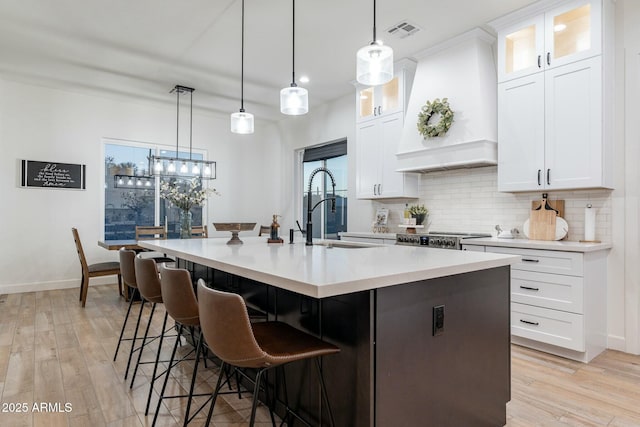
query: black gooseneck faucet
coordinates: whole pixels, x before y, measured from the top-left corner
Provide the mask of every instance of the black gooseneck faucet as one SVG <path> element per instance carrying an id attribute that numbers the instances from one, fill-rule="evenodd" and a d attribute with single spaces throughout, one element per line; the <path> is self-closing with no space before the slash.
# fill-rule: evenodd
<path id="1" fill-rule="evenodd" d="M 306 245 L 308 246 L 313 245 L 312 238 L 312 213 L 315 208 L 323 202 L 329 200 L 331 201 L 331 213 L 336 213 L 335 185 L 336 187 L 335 180 L 332 173 L 327 168 L 319 167 L 311 172 L 308 185 L 307 204 L 307 212 L 306 235 Z M 318 202 L 312 207 L 312 184 L 314 176 L 320 172 L 325 172 L 330 177 L 332 184 L 332 197 L 330 198 L 323 199 Z"/>

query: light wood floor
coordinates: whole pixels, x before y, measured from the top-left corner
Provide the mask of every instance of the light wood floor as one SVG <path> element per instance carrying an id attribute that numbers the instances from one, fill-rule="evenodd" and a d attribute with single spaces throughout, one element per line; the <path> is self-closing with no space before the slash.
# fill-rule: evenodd
<path id="1" fill-rule="evenodd" d="M 117 362 L 112 361 L 127 303 L 118 297 L 115 285 L 90 287 L 86 308 L 79 308 L 77 289 L 18 294 L 0 295 L 0 426 L 81 426 L 151 426 L 152 416 L 144 417 L 144 410 L 152 365 L 142 365 L 132 391 L 123 380 L 129 345 L 122 345 Z M 507 406 L 507 426 L 640 426 L 640 357 L 608 350 L 588 365 L 513 346 L 512 351 L 512 400 Z M 246 393 L 242 400 L 228 394 L 216 403 L 213 426 L 245 426 L 250 410 L 250 398 Z M 181 399 L 171 399 L 162 404 L 158 426 L 181 425 L 185 401 Z M 189 385 L 191 371 L 185 366 L 176 370 L 167 394 L 182 394 Z M 200 370 L 197 392 L 209 393 L 217 375 L 216 368 Z M 48 412 L 33 412 L 33 404 L 57 403 L 62 413 L 55 406 Z M 259 425 L 270 425 L 267 411 L 262 407 L 258 415 Z M 156 315 L 152 330 L 159 332 L 163 311 Z M 15 404 L 26 403 L 28 412 L 17 413 Z M 202 425 L 206 414 L 199 414 L 191 425 Z M 150 361 L 157 346 L 152 345 L 144 358 Z M 196 407 L 204 402 L 204 398 L 196 398 Z M 64 412 L 66 402 L 71 404 L 71 411 Z M 154 394 L 152 408 L 158 397 Z M 170 355 L 168 346 L 164 358 Z"/>

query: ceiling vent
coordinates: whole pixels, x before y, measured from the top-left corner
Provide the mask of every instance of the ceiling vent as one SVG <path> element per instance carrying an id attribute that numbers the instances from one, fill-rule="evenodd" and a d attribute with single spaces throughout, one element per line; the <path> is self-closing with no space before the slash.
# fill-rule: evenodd
<path id="1" fill-rule="evenodd" d="M 393 26 L 386 31 L 392 35 L 402 39 L 412 35 L 416 33 L 421 30 L 418 26 L 406 20 L 404 20 L 399 23 Z"/>

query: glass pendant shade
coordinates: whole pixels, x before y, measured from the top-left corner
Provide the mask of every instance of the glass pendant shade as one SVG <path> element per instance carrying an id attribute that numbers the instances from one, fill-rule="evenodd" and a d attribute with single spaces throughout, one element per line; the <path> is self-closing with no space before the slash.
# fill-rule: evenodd
<path id="1" fill-rule="evenodd" d="M 280 107 L 281 113 L 288 115 L 302 115 L 308 113 L 308 93 L 307 89 L 292 85 L 292 86 L 282 89 L 280 93 Z"/>
<path id="2" fill-rule="evenodd" d="M 176 169 L 175 164 L 173 160 L 171 160 L 167 168 L 167 171 L 170 173 L 175 173 Z"/>
<path id="3" fill-rule="evenodd" d="M 393 50 L 388 46 L 383 45 L 381 42 L 377 41 L 358 50 L 357 55 L 357 81 L 362 84 L 371 86 L 384 84 L 391 80 L 394 74 L 393 67 Z"/>
<path id="4" fill-rule="evenodd" d="M 254 118 L 253 114 L 240 111 L 241 112 L 232 113 L 231 116 L 230 127 L 232 133 L 243 134 L 252 134 L 254 131 Z"/>

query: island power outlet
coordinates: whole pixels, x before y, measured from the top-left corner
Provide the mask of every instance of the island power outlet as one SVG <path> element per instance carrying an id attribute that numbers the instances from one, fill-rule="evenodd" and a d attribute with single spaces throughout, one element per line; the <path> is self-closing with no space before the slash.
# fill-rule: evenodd
<path id="1" fill-rule="evenodd" d="M 432 335 L 435 336 L 442 335 L 444 332 L 444 313 L 445 305 L 433 306 L 433 330 Z"/>

